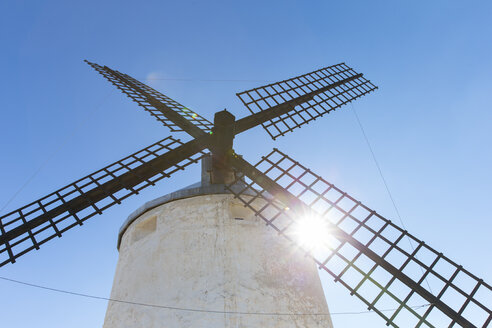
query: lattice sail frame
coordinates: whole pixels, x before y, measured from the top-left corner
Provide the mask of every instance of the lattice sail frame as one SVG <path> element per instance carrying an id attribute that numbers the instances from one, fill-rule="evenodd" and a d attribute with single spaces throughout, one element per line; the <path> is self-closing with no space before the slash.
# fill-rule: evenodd
<path id="1" fill-rule="evenodd" d="M 377 89 L 375 85 L 344 63 L 340 63 L 289 79 L 241 92 L 236 94 L 252 114 L 267 110 L 311 93 L 315 93 L 321 89 L 348 78 L 354 79 L 315 95 L 311 100 L 298 104 L 289 112 L 262 124 L 263 127 L 273 139 L 283 135 L 311 121 Z"/>
<path id="2" fill-rule="evenodd" d="M 168 152 L 183 144 L 180 140 L 168 137 L 95 172 L 27 205 L 0 217 L 0 230 L 2 235 L 19 226 L 24 225 L 32 219 L 60 205 L 68 202 L 78 196 L 82 196 L 91 189 L 99 188 L 107 181 L 115 180 L 123 175 L 128 173 L 135 174 L 141 182 L 135 185 L 121 185 L 121 189 L 115 193 L 105 191 L 105 198 L 95 202 L 87 199 L 88 207 L 78 212 L 65 211 L 41 225 L 24 233 L 10 242 L 0 245 L 0 267 L 9 262 L 15 263 L 15 259 L 34 249 L 39 249 L 39 246 L 56 237 L 61 237 L 62 233 L 78 225 L 82 225 L 84 221 L 112 206 L 133 195 L 138 194 L 140 190 L 152 185 L 164 178 L 168 177 L 175 172 L 183 169 L 189 165 L 197 162 L 206 153 L 200 152 L 166 169 L 155 174 L 149 178 L 140 178 L 135 169 Z"/>
<path id="3" fill-rule="evenodd" d="M 182 132 L 183 130 L 150 103 L 148 96 L 153 98 L 185 118 L 200 129 L 207 133 L 211 131 L 213 124 L 205 118 L 183 105 L 141 82 L 128 75 L 88 61 L 85 61 L 93 68 L 121 91 L 154 117 L 173 132 Z"/>
<path id="4" fill-rule="evenodd" d="M 450 327 L 457 326 L 456 322 L 416 293 L 345 240 L 340 240 L 334 237 L 336 229 L 340 229 L 363 244 L 446 304 L 476 327 L 487 327 L 492 319 L 491 307 L 492 297 L 492 287 L 445 256 L 333 185 L 275 148 L 268 156 L 264 157 L 255 167 L 303 202 L 332 230 L 333 236 L 328 234 L 324 245 L 314 249 L 298 243 L 296 232 L 296 226 L 305 214 L 303 210 L 290 209 L 251 179 L 247 179 L 244 189 L 240 191 L 227 187 L 230 191 L 269 225 L 312 257 L 319 267 L 330 275 L 365 303 L 369 309 L 373 310 L 386 320 L 387 325 L 395 327 Z"/>

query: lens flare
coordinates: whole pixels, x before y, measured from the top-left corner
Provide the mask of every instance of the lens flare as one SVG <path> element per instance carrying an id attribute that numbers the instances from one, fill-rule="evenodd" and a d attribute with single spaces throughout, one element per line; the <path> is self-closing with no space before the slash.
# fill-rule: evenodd
<path id="1" fill-rule="evenodd" d="M 301 247 L 309 251 L 316 251 L 320 249 L 327 243 L 330 238 L 330 232 L 328 227 L 325 221 L 321 218 L 317 216 L 306 216 L 301 218 L 297 221 L 293 227 L 293 231 L 297 242 L 298 242 Z"/>

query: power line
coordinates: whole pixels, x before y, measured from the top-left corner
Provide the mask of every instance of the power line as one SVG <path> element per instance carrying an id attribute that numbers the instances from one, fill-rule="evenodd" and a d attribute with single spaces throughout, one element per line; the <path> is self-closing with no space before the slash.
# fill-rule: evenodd
<path id="1" fill-rule="evenodd" d="M 224 314 L 251 315 L 274 316 L 289 316 L 293 315 L 308 316 L 321 316 L 344 315 L 350 315 L 376 313 L 373 311 L 362 311 L 342 312 L 320 313 L 290 313 L 268 312 L 253 312 L 233 311 L 213 310 L 189 308 L 159 305 L 146 303 L 128 301 L 81 293 L 55 288 L 40 285 L 17 280 L 0 276 L 2 280 L 35 288 L 42 289 L 65 294 L 93 299 L 141 306 L 181 311 L 205 313 Z M 413 309 L 417 309 L 429 306 L 431 304 L 422 304 L 424 305 L 412 306 L 409 307 Z M 379 311 L 386 312 L 399 310 L 395 308 L 396 309 L 384 309 Z"/>
<path id="2" fill-rule="evenodd" d="M 351 103 L 352 109 L 362 133 L 367 145 L 369 149 L 380 176 L 394 208 L 398 218 L 402 226 L 405 231 L 407 230 L 395 201 L 389 187 L 383 174 L 382 170 L 376 157 L 371 144 L 369 140 L 363 127 L 353 103 Z M 407 235 L 407 239 L 413 252 L 415 253 L 415 248 L 409 236 Z M 432 293 L 431 287 L 426 276 L 424 277 L 425 281 L 428 287 L 430 292 Z M 423 268 L 419 267 L 423 274 L 425 274 Z M 414 256 L 418 259 L 417 255 Z"/>
<path id="3" fill-rule="evenodd" d="M 9 199 L 0 209 L 0 215 L 11 202 L 17 197 L 20 192 L 26 188 L 39 173 L 51 160 L 53 158 L 64 149 L 69 142 L 79 132 L 81 127 L 85 125 L 92 117 L 91 113 L 100 108 L 108 98 L 112 92 L 108 92 L 97 104 L 97 105 L 90 110 L 88 112 L 85 120 L 79 122 L 77 126 L 72 129 L 72 133 L 66 138 L 65 138 L 63 143 L 52 152 L 39 166 L 32 174 L 16 191 Z"/>

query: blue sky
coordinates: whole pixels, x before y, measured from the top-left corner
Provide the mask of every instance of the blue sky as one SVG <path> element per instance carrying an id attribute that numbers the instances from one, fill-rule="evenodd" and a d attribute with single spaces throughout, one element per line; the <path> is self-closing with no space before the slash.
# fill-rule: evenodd
<path id="1" fill-rule="evenodd" d="M 211 119 L 215 111 L 226 108 L 238 117 L 248 114 L 234 93 L 271 82 L 344 61 L 370 79 L 381 89 L 354 103 L 408 230 L 490 283 L 492 268 L 490 259 L 492 136 L 491 130 L 492 76 L 492 3 L 484 1 L 434 1 L 430 2 L 376 1 L 251 1 L 244 2 L 222 1 L 147 1 L 138 5 L 135 1 L 78 2 L 56 1 L 4 1 L 0 3 L 0 73 L 0 109 L 1 170 L 0 207 L 36 172 L 40 170 L 3 211 L 2 215 L 169 135 L 168 131 L 82 62 L 84 58 L 122 71 L 136 78 L 188 79 L 192 81 L 160 80 L 149 82 L 153 87 Z M 37 251 L 21 257 L 16 264 L 2 267 L 0 276 L 94 295 L 109 296 L 117 255 L 116 246 L 117 230 L 128 214 L 145 202 L 198 180 L 198 166 L 138 195 Z M 387 217 L 395 218 L 394 209 L 349 105 L 273 143 L 260 127 L 236 138 L 235 150 L 253 163 L 275 146 Z M 0 305 L 4 327 L 101 327 L 107 303 L 58 294 L 0 281 Z M 332 312 L 364 311 L 364 306 L 333 282 L 325 280 L 325 289 Z M 377 327 L 385 325 L 375 314 L 333 316 L 336 327 L 366 326 Z M 219 82 L 226 79 L 259 81 Z"/>

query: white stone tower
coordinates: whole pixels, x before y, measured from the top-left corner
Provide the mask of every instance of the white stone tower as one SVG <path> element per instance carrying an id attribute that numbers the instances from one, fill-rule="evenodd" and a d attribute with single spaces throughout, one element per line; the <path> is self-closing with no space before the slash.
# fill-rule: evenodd
<path id="1" fill-rule="evenodd" d="M 266 327 L 270 328 L 305 327 L 332 328 L 330 315 L 306 315 L 310 313 L 327 314 L 328 309 L 315 263 L 302 253 L 296 250 L 284 239 L 224 190 L 224 185 L 210 183 L 210 162 L 208 158 L 202 162 L 202 181 L 196 184 L 149 202 L 130 215 L 120 230 L 118 243 L 119 257 L 111 294 L 112 299 L 155 305 L 204 311 L 177 310 L 117 302 L 109 302 L 103 328 L 143 327 L 148 328 L 193 328 Z"/>

